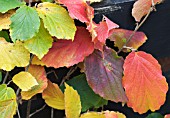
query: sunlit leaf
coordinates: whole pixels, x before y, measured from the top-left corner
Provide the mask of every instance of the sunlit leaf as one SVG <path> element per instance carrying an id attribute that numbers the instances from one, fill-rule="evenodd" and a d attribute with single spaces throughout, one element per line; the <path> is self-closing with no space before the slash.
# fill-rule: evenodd
<path id="1" fill-rule="evenodd" d="M 135 20 L 139 22 L 143 16 L 145 16 L 149 11 L 152 5 L 152 1 L 153 1 L 153 3 L 154 5 L 163 1 L 163 0 L 139 0 L 135 2 L 133 6 L 132 13 L 132 14 L 135 19 Z"/>
<path id="2" fill-rule="evenodd" d="M 164 118 L 170 118 L 170 114 L 167 114 L 167 116 L 166 114 Z"/>
<path id="3" fill-rule="evenodd" d="M 6 42 L 5 39 L 1 38 L 0 39 L 0 51 L 1 49 L 0 58 L 0 69 L 6 70 L 7 71 L 11 71 L 15 66 L 19 67 L 23 67 L 27 66 L 29 62 L 30 56 L 29 52 L 26 50 L 21 42 L 16 42 L 15 44 Z"/>
<path id="4" fill-rule="evenodd" d="M 28 91 L 29 90 L 34 86 L 38 85 L 37 81 L 36 81 L 35 77 L 34 77 L 28 72 L 19 72 L 18 74 L 14 75 L 14 77 L 12 79 L 15 84 L 23 91 Z"/>
<path id="5" fill-rule="evenodd" d="M 24 42 L 24 44 L 25 48 L 29 50 L 29 52 L 33 53 L 34 54 L 40 59 L 50 50 L 48 49 L 52 47 L 52 45 L 53 39 L 48 32 L 44 27 L 42 21 L 41 23 L 41 27 L 40 25 L 39 31 L 34 37 Z"/>
<path id="6" fill-rule="evenodd" d="M 38 85 L 32 87 L 30 90 L 26 91 L 22 91 L 21 93 L 22 99 L 28 100 L 29 99 L 33 96 L 37 94 L 38 93 L 42 93 L 43 91 L 47 86 L 47 80 L 45 71 L 44 67 L 40 66 L 30 65 L 28 70 L 29 74 L 30 72 L 32 76 L 33 75 L 38 83 Z"/>
<path id="7" fill-rule="evenodd" d="M 92 53 L 94 49 L 94 46 L 91 40 L 91 38 L 90 34 L 86 29 L 82 27 L 78 27 L 76 33 L 74 41 L 63 40 L 59 40 L 56 42 L 54 42 L 52 47 L 46 55 L 42 58 L 42 62 L 48 67 L 53 67 L 57 68 L 67 66 L 65 67 L 69 67 L 73 65 L 83 61 L 85 57 Z"/>
<path id="8" fill-rule="evenodd" d="M 159 113 L 152 113 L 150 114 L 145 118 L 165 118 Z"/>
<path id="9" fill-rule="evenodd" d="M 38 65 L 45 66 L 45 65 L 40 59 L 39 60 L 37 56 L 34 56 L 31 63 L 33 65 Z"/>
<path id="10" fill-rule="evenodd" d="M 73 40 L 75 35 L 76 29 L 73 19 L 71 19 L 67 11 L 62 7 L 58 5 L 51 3 L 46 2 L 38 4 L 37 9 L 38 12 L 40 17 L 43 19 L 44 24 L 45 28 L 47 28 L 50 34 L 53 36 L 57 37 L 59 39 L 71 39 Z"/>
<path id="11" fill-rule="evenodd" d="M 124 65 L 124 70 L 123 85 L 125 89 L 126 94 L 128 98 L 127 106 L 128 104 L 128 106 L 133 108 L 134 111 L 139 113 L 141 114 L 146 112 L 150 109 L 152 111 L 158 110 L 160 107 L 160 106 L 164 104 L 166 98 L 166 94 L 168 90 L 168 85 L 164 76 L 162 76 L 162 73 L 160 65 L 159 65 L 157 60 L 151 55 L 141 51 L 139 52 L 133 52 L 129 54 L 126 58 Z"/>
<path id="12" fill-rule="evenodd" d="M 0 13 L 0 31 L 3 29 L 9 29 L 10 27 L 11 21 L 10 20 L 11 14 L 12 16 L 15 12 L 15 10 L 12 10 L 8 11 L 8 12 L 4 14 Z"/>
<path id="13" fill-rule="evenodd" d="M 13 115 L 15 115 L 17 107 L 16 96 L 16 95 L 13 89 L 9 87 L 6 86 L 8 85 L 3 84 L 1 85 L 0 86 L 0 118 L 13 118 Z"/>
<path id="14" fill-rule="evenodd" d="M 104 111 L 105 118 L 125 118 L 127 117 L 123 114 L 118 112 L 110 111 Z"/>
<path id="15" fill-rule="evenodd" d="M 19 0 L 0 0 L 0 4 L 1 8 L 0 6 L 0 12 L 3 13 L 7 12 L 8 10 L 13 9 L 20 6 L 24 4 L 24 3 L 19 2 Z"/>
<path id="16" fill-rule="evenodd" d="M 57 84 L 52 83 L 49 81 L 48 80 L 48 85 L 46 89 L 43 91 L 42 96 L 45 101 L 45 103 L 51 107 L 52 107 L 56 109 L 64 110 L 65 109 L 64 100 L 64 95 L 60 89 Z"/>
<path id="17" fill-rule="evenodd" d="M 101 2 L 103 0 L 84 0 L 84 2 L 90 1 L 90 3 Z"/>
<path id="18" fill-rule="evenodd" d="M 80 118 L 106 118 L 104 114 L 99 112 L 89 112 L 82 114 Z"/>
<path id="19" fill-rule="evenodd" d="M 104 46 L 103 53 L 98 50 L 95 50 L 94 53 L 85 59 L 85 71 L 87 78 L 88 83 L 95 93 L 99 94 L 99 95 L 108 100 L 110 100 L 116 102 L 126 102 L 127 100 L 125 93 L 123 89 L 122 82 L 123 66 L 123 62 L 124 62 L 123 58 L 119 57 L 114 50 L 111 49 Z"/>
<path id="20" fill-rule="evenodd" d="M 122 29 L 114 29 L 111 36 L 108 38 L 112 41 L 115 41 L 115 46 L 116 46 L 120 49 L 122 48 L 125 43 L 126 43 L 126 47 L 133 48 L 131 49 L 136 49 L 136 50 L 142 45 L 144 44 L 147 39 L 146 35 L 142 32 L 136 32 L 133 36 L 127 44 L 127 42 L 127 39 L 128 41 L 130 37 L 133 33 L 133 31 Z M 125 52 L 129 50 L 124 49 L 123 51 L 125 51 Z"/>
<path id="21" fill-rule="evenodd" d="M 38 31 L 40 26 L 40 20 L 37 13 L 35 9 L 28 6 L 23 6 L 17 10 L 16 13 L 17 14 L 12 15 L 11 20 L 12 24 L 11 22 L 10 29 L 10 35 L 12 39 L 12 40 L 14 43 L 17 39 L 22 41 L 25 40 L 32 38 Z"/>
<path id="22" fill-rule="evenodd" d="M 80 97 L 77 91 L 72 88 L 72 87 L 65 83 L 65 87 L 66 87 L 64 94 L 65 106 L 65 113 L 67 118 L 79 118 L 81 110 L 81 104 Z"/>

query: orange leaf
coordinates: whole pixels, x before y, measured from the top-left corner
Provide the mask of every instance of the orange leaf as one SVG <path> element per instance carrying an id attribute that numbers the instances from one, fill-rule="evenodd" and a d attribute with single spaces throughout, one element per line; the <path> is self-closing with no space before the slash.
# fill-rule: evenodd
<path id="1" fill-rule="evenodd" d="M 143 16 L 145 16 L 149 11 L 152 5 L 152 0 L 139 0 L 135 2 L 132 10 L 132 15 L 135 19 L 135 20 L 139 22 Z M 154 4 L 156 4 L 161 2 L 164 0 L 153 0 Z"/>
<path id="2" fill-rule="evenodd" d="M 127 117 L 123 114 L 118 112 L 110 111 L 104 111 L 105 115 L 105 118 L 125 118 Z"/>
<path id="3" fill-rule="evenodd" d="M 152 111 L 158 110 L 160 107 L 160 106 L 164 104 L 166 98 L 166 94 L 168 90 L 168 85 L 164 76 L 162 76 L 162 73 L 161 68 L 157 60 L 152 57 L 152 55 L 146 53 L 141 51 L 137 52 L 133 52 L 129 54 L 126 58 L 124 65 L 124 70 L 123 85 L 125 89 L 125 91 L 129 101 L 127 103 L 128 106 L 134 108 L 132 109 L 136 112 L 138 112 L 141 114 L 146 112 L 150 109 Z"/>
<path id="4" fill-rule="evenodd" d="M 32 60 L 31 64 L 36 65 L 45 66 L 45 65 L 40 59 L 39 60 L 37 56 L 34 56 Z"/>
<path id="5" fill-rule="evenodd" d="M 22 98 L 23 99 L 27 100 L 30 99 L 30 98 L 38 93 L 42 93 L 43 91 L 47 86 L 47 80 L 44 67 L 34 65 L 30 65 L 28 72 L 29 72 L 34 76 L 38 83 L 39 84 L 33 87 L 28 91 L 23 91 L 21 92 Z"/>

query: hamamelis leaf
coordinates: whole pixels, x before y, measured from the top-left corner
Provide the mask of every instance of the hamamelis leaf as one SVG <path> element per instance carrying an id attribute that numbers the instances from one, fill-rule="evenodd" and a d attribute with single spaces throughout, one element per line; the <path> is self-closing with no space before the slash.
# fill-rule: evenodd
<path id="1" fill-rule="evenodd" d="M 151 55 L 141 51 L 139 52 L 132 52 L 127 56 L 123 67 L 124 69 L 123 85 L 125 89 L 126 94 L 128 98 L 127 106 L 128 104 L 128 106 L 133 108 L 134 111 L 139 113 L 141 114 L 146 112 L 150 109 L 152 111 L 158 110 L 159 109 L 161 105 L 163 105 L 166 99 L 166 94 L 168 90 L 168 85 L 164 76 L 162 76 L 162 73 L 161 68 L 157 60 Z"/>
<path id="2" fill-rule="evenodd" d="M 165 118 L 159 113 L 152 113 L 150 114 L 145 118 Z"/>
<path id="3" fill-rule="evenodd" d="M 118 112 L 110 111 L 106 110 L 108 111 L 104 111 L 105 118 L 125 118 L 127 117 L 123 114 Z"/>
<path id="4" fill-rule="evenodd" d="M 170 118 L 170 114 L 167 114 L 167 116 L 166 114 L 164 118 Z"/>
<path id="5" fill-rule="evenodd" d="M 82 114 L 80 118 L 106 118 L 104 114 L 99 112 L 89 112 Z"/>
<path id="6" fill-rule="evenodd" d="M 34 86 L 38 85 L 38 83 L 34 76 L 33 76 L 28 72 L 21 72 L 15 75 L 14 76 L 12 79 L 15 84 L 23 91 L 28 91 L 29 90 Z"/>
<path id="7" fill-rule="evenodd" d="M 31 89 L 27 91 L 22 91 L 21 93 L 22 99 L 27 100 L 29 99 L 38 93 L 42 93 L 43 91 L 47 86 L 47 82 L 46 73 L 44 67 L 40 66 L 32 65 L 30 65 L 28 71 L 32 75 L 34 76 L 38 84 L 38 85 L 31 87 Z"/>

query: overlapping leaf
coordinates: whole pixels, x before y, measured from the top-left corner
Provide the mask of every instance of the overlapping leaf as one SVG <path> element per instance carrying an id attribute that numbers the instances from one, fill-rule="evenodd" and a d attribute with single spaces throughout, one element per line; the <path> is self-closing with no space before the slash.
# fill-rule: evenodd
<path id="1" fill-rule="evenodd" d="M 106 118 L 125 118 L 127 117 L 123 114 L 118 112 L 110 111 L 104 111 L 105 117 Z"/>
<path id="2" fill-rule="evenodd" d="M 39 60 L 37 56 L 34 56 L 31 63 L 33 65 L 38 65 L 45 66 L 45 65 L 40 59 Z"/>
<path id="3" fill-rule="evenodd" d="M 73 40 L 75 35 L 76 29 L 73 19 L 71 19 L 67 11 L 62 7 L 58 5 L 52 3 L 44 2 L 45 3 L 40 3 L 37 8 L 37 10 L 39 14 L 39 15 L 43 20 L 45 28 L 47 28 L 50 34 L 53 36 L 57 37 L 59 39 L 71 39 Z"/>
<path id="4" fill-rule="evenodd" d="M 52 83 L 49 81 L 48 80 L 48 85 L 46 89 L 43 91 L 42 96 L 46 103 L 48 105 L 52 107 L 57 109 L 64 110 L 65 108 L 64 99 L 64 95 L 60 89 L 57 84 Z"/>
<path id="5" fill-rule="evenodd" d="M 38 83 L 38 85 L 32 87 L 30 90 L 26 91 L 22 91 L 21 93 L 22 99 L 28 100 L 29 99 L 33 96 L 37 94 L 38 93 L 42 93 L 43 91 L 47 86 L 47 80 L 45 71 L 44 67 L 40 66 L 30 65 L 28 70 L 29 74 L 30 72 L 32 76 L 33 75 Z"/>
<path id="6" fill-rule="evenodd" d="M 9 87 L 8 88 L 5 84 L 1 84 L 3 85 L 0 85 L 0 118 L 13 118 L 13 116 L 16 112 L 17 107 L 16 96 L 16 95 L 13 89 Z"/>
<path id="7" fill-rule="evenodd" d="M 40 20 L 37 13 L 35 9 L 28 6 L 23 6 L 17 10 L 15 14 L 11 17 L 11 22 L 12 22 L 10 26 L 10 35 L 14 43 L 17 39 L 19 40 L 23 40 L 21 41 L 26 40 L 31 38 L 38 32 L 40 25 Z"/>
<path id="8" fill-rule="evenodd" d="M 164 104 L 166 98 L 166 94 L 168 90 L 168 85 L 164 76 L 162 76 L 162 73 L 161 68 L 156 59 L 154 59 L 151 55 L 141 51 L 139 52 L 133 52 L 129 54 L 126 58 L 124 65 L 124 70 L 123 85 L 125 89 L 128 100 L 127 104 L 130 108 L 131 106 L 135 112 L 144 113 L 148 110 L 150 109 L 152 111 L 158 110 L 160 107 L 160 106 Z"/>
<path id="9" fill-rule="evenodd" d="M 41 21 L 41 25 L 38 33 L 32 38 L 24 42 L 24 44 L 25 48 L 29 50 L 29 52 L 33 53 L 34 54 L 40 59 L 50 50 L 48 49 L 52 47 L 52 45 L 53 39 L 48 32 L 44 27 L 42 22 Z"/>
<path id="10" fill-rule="evenodd" d="M 123 66 L 123 62 L 124 62 L 123 58 L 119 57 L 114 50 L 111 49 L 104 46 L 103 53 L 97 50 L 93 51 L 95 52 L 85 59 L 85 71 L 87 78 L 88 83 L 95 93 L 99 94 L 99 95 L 108 100 L 110 100 L 116 102 L 126 102 L 127 100 L 125 93 L 122 86 L 122 80 Z"/>
<path id="11" fill-rule="evenodd" d="M 149 11 L 152 5 L 154 5 L 163 1 L 164 0 L 139 0 L 135 2 L 132 10 L 132 14 L 135 19 L 135 20 L 139 22 L 143 16 L 145 16 Z"/>
<path id="12" fill-rule="evenodd" d="M 152 113 L 150 114 L 145 118 L 165 118 L 159 113 Z"/>
<path id="13" fill-rule="evenodd" d="M 59 40 L 56 42 L 54 42 L 52 47 L 46 55 L 42 58 L 42 62 L 48 67 L 53 67 L 57 68 L 67 66 L 65 67 L 69 67 L 73 65 L 83 61 L 85 57 L 92 53 L 94 49 L 94 46 L 92 42 L 91 41 L 91 37 L 89 33 L 86 29 L 82 27 L 78 27 L 76 33 L 74 41 L 63 40 Z"/>
<path id="14" fill-rule="evenodd" d="M 89 112 L 82 114 L 80 118 L 106 118 L 104 114 L 99 112 Z"/>
<path id="15" fill-rule="evenodd" d="M 15 84 L 23 91 L 28 91 L 29 90 L 34 86 L 38 85 L 37 81 L 36 81 L 35 77 L 34 77 L 28 72 L 19 72 L 18 74 L 14 75 L 14 77 L 12 79 Z"/>
<path id="16" fill-rule="evenodd" d="M 65 84 L 66 89 L 65 90 L 64 94 L 65 108 L 65 113 L 67 118 L 79 118 L 81 110 L 81 104 L 80 97 L 77 91 L 72 88 L 72 87 L 67 84 Z"/>
<path id="17" fill-rule="evenodd" d="M 0 11 L 2 13 L 4 13 L 11 9 L 13 9 L 20 6 L 24 4 L 25 3 L 22 3 L 17 0 L 0 0 L 0 6 L 1 4 Z"/>
<path id="18" fill-rule="evenodd" d="M 170 114 L 167 114 L 167 116 L 166 114 L 164 118 L 170 118 Z"/>
<path id="19" fill-rule="evenodd" d="M 2 69 L 8 71 L 12 70 L 15 66 L 19 67 L 23 67 L 27 66 L 29 62 L 30 56 L 29 52 L 26 50 L 21 42 L 16 42 L 15 44 L 6 42 L 5 39 L 1 38 L 0 39 L 0 51 L 1 49 L 0 58 L 0 69 Z"/>
<path id="20" fill-rule="evenodd" d="M 115 41 L 115 46 L 116 46 L 120 49 L 122 48 L 125 43 L 126 43 L 128 44 L 126 44 L 127 47 L 132 48 L 137 50 L 141 45 L 143 45 L 147 39 L 146 35 L 142 32 L 136 32 L 133 36 L 128 43 L 127 42 L 127 41 L 131 36 L 133 33 L 133 31 L 122 29 L 114 29 L 111 36 L 108 38 L 112 41 Z M 123 51 L 125 51 L 125 52 L 129 50 L 124 49 Z"/>

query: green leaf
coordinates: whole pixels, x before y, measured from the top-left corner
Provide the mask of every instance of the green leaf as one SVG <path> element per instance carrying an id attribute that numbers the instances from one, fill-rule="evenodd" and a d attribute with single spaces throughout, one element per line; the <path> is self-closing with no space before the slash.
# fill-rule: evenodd
<path id="1" fill-rule="evenodd" d="M 16 95 L 13 89 L 9 87 L 8 88 L 6 84 L 2 84 L 1 86 L 0 84 L 0 118 L 13 118 L 13 116 L 16 112 L 17 104 L 16 99 Z"/>
<path id="2" fill-rule="evenodd" d="M 2 80 L 2 72 L 0 72 L 0 83 Z"/>
<path id="3" fill-rule="evenodd" d="M 55 0 L 42 0 L 42 2 L 53 2 Z"/>
<path id="4" fill-rule="evenodd" d="M 88 110 L 88 109 L 93 107 L 98 108 L 104 105 L 107 105 L 107 100 L 105 100 L 98 95 L 94 93 L 92 89 L 91 89 L 87 83 L 86 79 L 85 74 L 80 74 L 82 75 L 77 76 L 70 80 L 66 82 L 68 84 L 74 88 L 76 90 L 77 90 L 80 96 L 82 107 L 82 112 L 84 112 Z M 64 86 L 62 86 L 61 88 L 63 91 L 64 87 Z"/>
<path id="5" fill-rule="evenodd" d="M 32 38 L 24 42 L 24 44 L 25 48 L 29 50 L 29 52 L 33 53 L 34 54 L 40 59 L 48 52 L 49 48 L 53 47 L 52 46 L 53 39 L 49 33 L 44 27 L 43 23 L 41 21 L 41 25 L 38 33 Z"/>
<path id="6" fill-rule="evenodd" d="M 12 39 L 13 43 L 14 42 L 18 39 L 22 41 L 32 38 L 38 31 L 40 26 L 40 20 L 37 13 L 35 9 L 28 6 L 23 6 L 17 10 L 16 13 L 17 14 L 12 15 L 11 20 L 12 22 L 10 26 L 10 35 Z"/>
<path id="7" fill-rule="evenodd" d="M 17 0 L 0 0 L 0 4 L 1 8 L 0 6 L 0 12 L 3 13 L 7 12 L 8 10 L 13 9 L 17 7 L 19 7 L 25 3 L 22 3 Z"/>
<path id="8" fill-rule="evenodd" d="M 150 114 L 145 118 L 165 118 L 159 113 L 152 113 Z"/>
<path id="9" fill-rule="evenodd" d="M 7 42 L 10 42 L 10 39 L 7 31 L 0 31 L 0 37 L 1 37 L 5 38 Z"/>
<path id="10" fill-rule="evenodd" d="M 45 3 L 40 3 L 37 8 L 38 13 L 40 17 L 41 19 L 42 17 L 45 26 L 51 35 L 57 37 L 59 39 L 70 39 L 74 40 L 74 36 L 75 36 L 76 29 L 73 19 L 71 19 L 71 18 L 66 10 L 62 7 L 58 5 L 52 3 L 44 2 Z"/>

